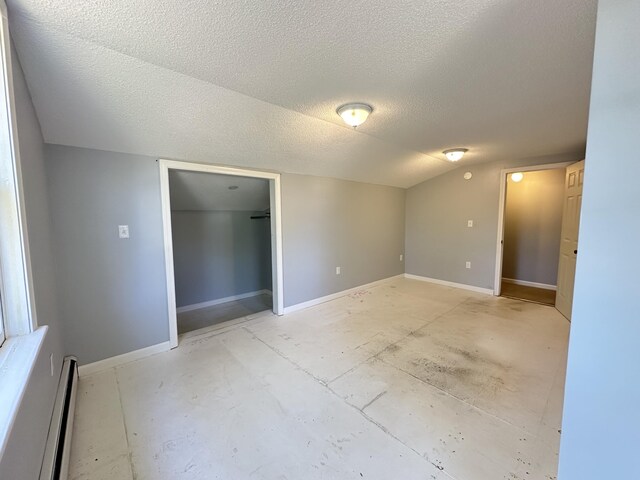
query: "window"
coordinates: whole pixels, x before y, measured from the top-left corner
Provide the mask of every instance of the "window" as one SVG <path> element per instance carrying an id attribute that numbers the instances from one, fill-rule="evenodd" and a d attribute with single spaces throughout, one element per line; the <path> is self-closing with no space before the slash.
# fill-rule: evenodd
<path id="1" fill-rule="evenodd" d="M 22 187 L 12 81 L 11 54 L 6 5 L 0 0 L 0 213 L 0 458 L 4 453 L 4 448 L 20 408 L 34 366 L 48 330 L 46 326 L 36 329 L 31 280 L 27 232 L 24 214 Z"/>
<path id="2" fill-rule="evenodd" d="M 35 310 L 32 304 L 30 270 L 26 226 L 24 214 L 18 140 L 17 136 L 11 64 L 11 53 L 6 4 L 0 0 L 1 19 L 0 28 L 0 344 L 9 337 L 27 334 L 35 330 Z"/>

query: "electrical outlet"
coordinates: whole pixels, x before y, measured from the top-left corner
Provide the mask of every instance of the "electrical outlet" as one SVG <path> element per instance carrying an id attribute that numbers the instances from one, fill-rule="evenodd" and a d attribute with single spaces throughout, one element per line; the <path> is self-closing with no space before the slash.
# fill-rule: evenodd
<path id="1" fill-rule="evenodd" d="M 466 263 L 466 269 L 471 269 L 471 263 L 472 262 L 468 261 Z"/>
<path id="2" fill-rule="evenodd" d="M 403 254 L 400 254 L 399 259 L 401 261 L 403 261 Z"/>
<path id="3" fill-rule="evenodd" d="M 120 225 L 119 224 L 118 229 L 119 238 L 124 239 L 128 239 L 129 237 L 129 229 L 128 225 Z"/>
<path id="4" fill-rule="evenodd" d="M 467 225 L 469 228 L 473 227 L 473 220 L 468 220 Z"/>
<path id="5" fill-rule="evenodd" d="M 55 370 L 54 361 L 54 353 L 50 354 L 50 367 L 51 375 L 53 378 Z"/>
<path id="6" fill-rule="evenodd" d="M 336 275 L 340 275 L 341 273 L 341 267 L 337 266 L 336 269 Z"/>

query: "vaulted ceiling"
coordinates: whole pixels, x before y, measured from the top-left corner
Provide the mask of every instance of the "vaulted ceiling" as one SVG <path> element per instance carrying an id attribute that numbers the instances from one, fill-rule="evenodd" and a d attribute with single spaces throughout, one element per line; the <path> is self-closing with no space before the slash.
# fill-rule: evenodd
<path id="1" fill-rule="evenodd" d="M 261 0 L 210 1 L 128 0 L 9 0 L 10 27 L 45 138 L 48 143 L 332 177 L 407 187 L 455 168 L 440 152 L 459 145 L 471 149 L 461 164 L 583 151 L 586 135 L 597 0 L 556 0 L 542 3 L 525 0 Z M 370 103 L 375 109 L 368 122 L 355 130 L 344 125 L 334 109 L 350 100 Z"/>

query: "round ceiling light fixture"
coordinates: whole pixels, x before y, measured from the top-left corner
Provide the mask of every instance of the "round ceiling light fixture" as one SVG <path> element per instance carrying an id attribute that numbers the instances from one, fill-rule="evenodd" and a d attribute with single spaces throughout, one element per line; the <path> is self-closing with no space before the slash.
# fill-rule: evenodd
<path id="1" fill-rule="evenodd" d="M 349 103 L 351 104 L 346 104 L 339 107 L 336 112 L 343 120 L 346 124 L 354 128 L 354 129 L 364 123 L 373 110 L 371 106 L 363 103 Z"/>
<path id="2" fill-rule="evenodd" d="M 468 150 L 469 149 L 463 148 L 452 148 L 454 149 L 449 149 L 442 152 L 446 157 L 448 160 L 452 162 L 456 162 L 460 160 Z"/>
<path id="3" fill-rule="evenodd" d="M 511 179 L 512 181 L 517 183 L 523 180 L 524 175 L 520 172 L 516 172 L 511 174 Z"/>

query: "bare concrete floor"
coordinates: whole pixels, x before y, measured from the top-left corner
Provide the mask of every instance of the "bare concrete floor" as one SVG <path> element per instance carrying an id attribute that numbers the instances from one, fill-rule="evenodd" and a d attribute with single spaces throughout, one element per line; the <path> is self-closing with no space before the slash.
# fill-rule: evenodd
<path id="1" fill-rule="evenodd" d="M 98 480 L 229 479 L 399 479 L 442 480 L 555 479 L 569 324 L 554 308 L 414 281 L 401 279 L 282 317 L 265 316 L 184 339 L 177 349 L 80 379 L 69 478 Z"/>

